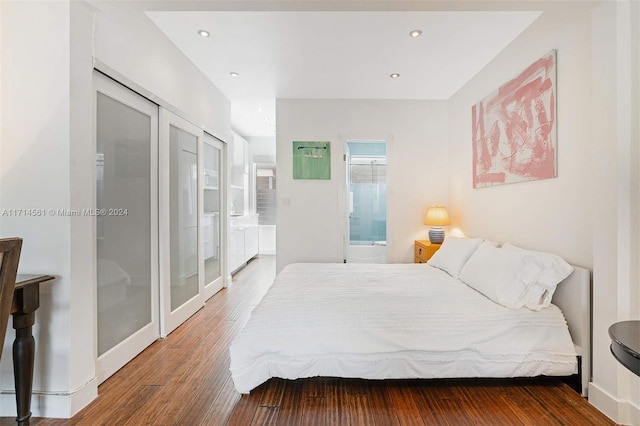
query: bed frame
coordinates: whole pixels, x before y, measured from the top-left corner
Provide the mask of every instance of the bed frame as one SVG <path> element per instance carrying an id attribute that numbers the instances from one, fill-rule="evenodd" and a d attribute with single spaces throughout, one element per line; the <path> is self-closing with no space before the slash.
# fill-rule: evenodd
<path id="1" fill-rule="evenodd" d="M 578 372 L 581 392 L 583 396 L 587 397 L 588 385 L 591 379 L 591 275 L 590 270 L 574 265 L 574 272 L 557 286 L 551 302 L 561 309 L 567 321 L 569 329 L 579 360 L 579 368 Z"/>

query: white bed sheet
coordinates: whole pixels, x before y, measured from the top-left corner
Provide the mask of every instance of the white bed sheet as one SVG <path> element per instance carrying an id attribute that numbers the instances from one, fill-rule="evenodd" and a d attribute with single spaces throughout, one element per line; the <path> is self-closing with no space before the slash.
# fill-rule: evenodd
<path id="1" fill-rule="evenodd" d="M 247 324 L 230 345 L 231 371 L 235 387 L 240 393 L 247 393 L 272 377 L 291 379 L 320 376 L 373 379 L 428 378 L 565 376 L 577 373 L 577 358 L 564 317 L 555 305 L 536 312 L 527 309 L 513 310 L 497 304 L 443 271 L 425 264 L 290 264 L 281 271 L 262 300 L 253 311 Z"/>

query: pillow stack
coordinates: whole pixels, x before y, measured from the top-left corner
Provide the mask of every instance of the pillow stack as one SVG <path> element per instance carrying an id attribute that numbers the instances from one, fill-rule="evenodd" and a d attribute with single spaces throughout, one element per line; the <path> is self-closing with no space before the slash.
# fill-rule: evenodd
<path id="1" fill-rule="evenodd" d="M 525 307 L 532 310 L 539 310 L 550 305 L 556 286 L 573 272 L 573 268 L 560 257 L 554 254 L 523 249 L 507 243 L 498 249 L 494 243 L 478 238 L 459 238 L 449 237 L 427 264 L 443 270 L 478 291 L 495 302 L 512 309 L 519 309 Z"/>
<path id="2" fill-rule="evenodd" d="M 483 242 L 483 238 L 466 238 L 448 237 L 427 263 L 448 273 L 455 278 L 459 278 L 462 270 L 465 264 Z"/>

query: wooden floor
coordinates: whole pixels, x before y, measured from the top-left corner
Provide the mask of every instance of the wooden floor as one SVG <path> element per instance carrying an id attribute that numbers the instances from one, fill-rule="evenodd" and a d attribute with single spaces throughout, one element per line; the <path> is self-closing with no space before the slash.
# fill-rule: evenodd
<path id="1" fill-rule="evenodd" d="M 155 343 L 100 386 L 97 399 L 71 419 L 32 419 L 31 425 L 268 425 L 500 425 L 610 425 L 614 424 L 565 384 L 555 379 L 475 380 L 416 380 L 374 381 L 328 378 L 320 378 L 292 381 L 273 379 L 260 386 L 249 395 L 240 395 L 234 389 L 230 378 L 228 348 L 231 340 L 245 323 L 253 306 L 261 299 L 275 273 L 275 257 L 264 256 L 252 261 L 234 277 L 234 283 L 211 298 L 204 308 L 166 338 Z M 1 418 L 0 425 L 15 425 L 12 418 Z"/>

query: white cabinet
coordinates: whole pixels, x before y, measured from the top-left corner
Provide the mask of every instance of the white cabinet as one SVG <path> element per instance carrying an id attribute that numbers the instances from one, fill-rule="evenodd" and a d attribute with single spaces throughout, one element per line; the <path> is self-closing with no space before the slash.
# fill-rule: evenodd
<path id="1" fill-rule="evenodd" d="M 259 241 L 258 214 L 248 214 L 251 210 L 249 204 L 250 185 L 249 180 L 249 149 L 248 142 L 241 136 L 234 133 L 233 141 L 229 155 L 230 179 L 230 214 L 231 212 L 229 243 L 229 270 L 233 273 L 258 254 L 259 250 Z"/>
<path id="2" fill-rule="evenodd" d="M 241 217 L 235 217 L 231 219 L 231 227 L 229 241 L 230 245 L 229 262 L 229 270 L 233 272 L 242 266 L 246 262 L 244 259 L 244 227 L 242 223 Z"/>
<path id="3" fill-rule="evenodd" d="M 244 256 L 247 261 L 252 258 L 258 255 L 259 249 L 259 230 L 258 217 L 256 214 L 245 228 L 244 237 Z"/>
<path id="4" fill-rule="evenodd" d="M 230 271 L 234 272 L 242 266 L 252 258 L 258 255 L 259 243 L 258 215 L 250 215 L 246 216 L 231 217 L 230 246 L 230 258 L 229 267 Z"/>

